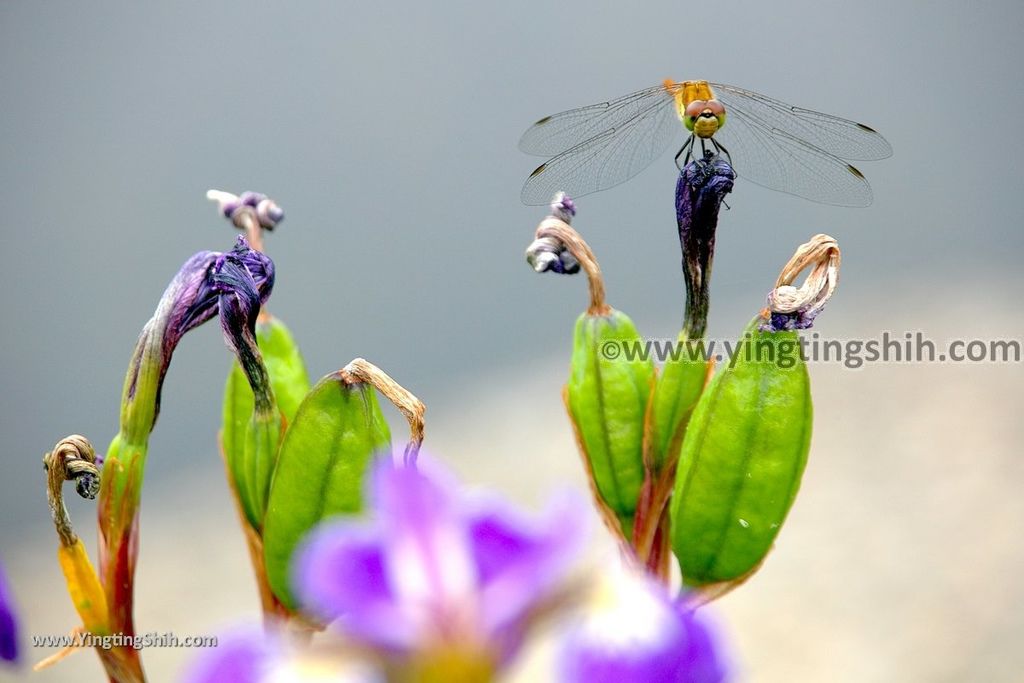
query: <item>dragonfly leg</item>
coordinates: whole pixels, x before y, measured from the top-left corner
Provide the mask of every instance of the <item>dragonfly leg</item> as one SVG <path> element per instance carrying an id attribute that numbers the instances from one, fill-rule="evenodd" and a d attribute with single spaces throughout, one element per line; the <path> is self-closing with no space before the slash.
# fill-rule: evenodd
<path id="1" fill-rule="evenodd" d="M 684 165 L 690 161 L 690 150 L 692 146 L 693 136 L 691 135 L 677 153 L 674 158 L 675 164 L 680 171 L 683 169 L 679 162 L 679 158 L 686 152 L 686 156 L 684 160 Z"/>
<path id="2" fill-rule="evenodd" d="M 731 167 L 732 164 L 731 156 L 725 146 L 718 142 L 712 137 L 710 140 L 712 145 L 719 154 L 724 154 L 728 161 Z M 726 210 L 730 210 L 731 208 L 723 198 L 722 203 Z"/>
<path id="3" fill-rule="evenodd" d="M 732 164 L 731 155 L 726 147 L 717 141 L 713 138 L 711 138 L 712 145 L 714 146 L 717 152 L 724 154 L 731 167 Z"/>

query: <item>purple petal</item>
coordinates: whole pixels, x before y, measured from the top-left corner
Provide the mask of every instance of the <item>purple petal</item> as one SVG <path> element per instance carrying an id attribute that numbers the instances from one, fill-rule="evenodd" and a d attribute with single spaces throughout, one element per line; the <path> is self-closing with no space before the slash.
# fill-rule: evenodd
<path id="1" fill-rule="evenodd" d="M 237 236 L 235 247 L 225 255 L 226 260 L 236 263 L 248 272 L 259 294 L 260 304 L 265 303 L 272 290 L 275 279 L 275 271 L 273 261 L 263 253 L 251 248 L 243 236 Z"/>
<path id="2" fill-rule="evenodd" d="M 567 495 L 556 501 L 540 518 L 530 518 L 500 501 L 490 500 L 471 514 L 468 522 L 471 532 L 474 558 L 480 587 L 482 610 L 485 628 L 492 633 L 515 626 L 537 602 L 548 597 L 564 579 L 567 570 L 576 558 L 584 540 L 586 527 L 585 504 L 575 496 Z"/>
<path id="3" fill-rule="evenodd" d="M 263 682 L 280 657 L 281 647 L 276 637 L 265 633 L 262 628 L 254 626 L 236 630 L 218 638 L 217 647 L 202 651 L 190 665 L 183 678 L 186 683 L 220 683 L 226 681 L 237 683 L 258 683 Z"/>
<path id="4" fill-rule="evenodd" d="M 471 500 L 459 491 L 456 482 L 430 459 L 421 457 L 417 468 L 396 467 L 384 458 L 372 471 L 368 496 L 377 517 L 369 525 L 344 519 L 315 530 L 297 556 L 294 572 L 295 591 L 306 608 L 327 619 L 338 618 L 335 625 L 354 639 L 390 653 L 412 654 L 437 647 L 462 649 L 470 656 L 498 656 L 502 664 L 516 651 L 528 627 L 531 610 L 551 594 L 577 553 L 582 535 L 585 506 L 579 500 L 564 500 L 539 519 L 530 518 L 491 498 Z"/>
<path id="5" fill-rule="evenodd" d="M 170 308 L 167 318 L 165 339 L 173 344 L 165 343 L 165 350 L 170 345 L 172 349 L 184 334 L 212 318 L 216 313 L 217 293 L 210 279 L 211 269 L 221 256 L 218 252 L 204 251 L 194 255 L 187 260 L 164 292 L 157 314 L 154 318 L 159 318 L 160 309 L 166 304 Z"/>
<path id="6" fill-rule="evenodd" d="M 270 683 L 280 681 L 332 681 L 336 683 L 384 683 L 385 679 L 370 661 L 349 653 L 343 656 L 329 650 L 317 650 L 306 647 L 290 647 L 286 641 L 284 632 L 273 626 L 268 630 L 253 625 L 238 628 L 218 638 L 218 647 L 202 652 L 190 665 L 182 679 L 186 683 Z"/>
<path id="7" fill-rule="evenodd" d="M 19 652 L 18 643 L 18 633 L 17 622 L 11 594 L 6 578 L 0 567 L 0 659 L 13 662 L 17 660 Z"/>
<path id="8" fill-rule="evenodd" d="M 338 627 L 358 639 L 389 649 L 411 647 L 417 635 L 396 604 L 388 582 L 378 528 L 344 521 L 323 525 L 311 534 L 297 553 L 293 573 L 295 591 L 305 608 L 328 622 L 341 617 Z"/>
<path id="9" fill-rule="evenodd" d="M 671 602 L 662 588 L 645 579 L 633 578 L 627 581 L 616 581 L 615 595 L 602 595 L 599 606 L 567 637 L 562 655 L 561 683 L 618 683 L 622 681 L 643 681 L 647 683 L 718 683 L 726 679 L 726 670 L 709 625 L 680 604 Z"/>
<path id="10" fill-rule="evenodd" d="M 209 271 L 219 256 L 216 252 L 204 251 L 194 255 L 187 260 L 165 290 L 153 316 L 145 325 L 136 346 L 130 366 L 127 389 L 127 399 L 134 398 L 145 348 L 155 348 L 161 351 L 159 374 L 161 379 L 165 374 L 173 352 L 181 338 L 186 332 L 210 319 L 216 313 L 217 295 L 209 281 Z M 156 397 L 157 411 L 159 407 L 160 391 L 158 386 Z"/>
<path id="11" fill-rule="evenodd" d="M 459 509 L 459 493 L 455 482 L 426 458 L 420 458 L 419 468 L 395 467 L 385 460 L 380 461 L 372 474 L 373 498 L 384 539 L 386 570 L 397 600 L 406 608 L 408 616 L 423 625 L 441 625 L 451 619 L 462 619 L 461 612 L 475 602 L 476 579 L 468 532 Z"/>

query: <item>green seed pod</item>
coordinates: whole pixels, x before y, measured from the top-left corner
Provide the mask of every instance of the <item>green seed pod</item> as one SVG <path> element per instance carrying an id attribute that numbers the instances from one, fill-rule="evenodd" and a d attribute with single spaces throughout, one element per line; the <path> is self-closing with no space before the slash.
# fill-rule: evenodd
<path id="1" fill-rule="evenodd" d="M 678 454 L 682 439 L 693 411 L 705 385 L 709 366 L 704 359 L 702 341 L 688 342 L 684 335 L 680 335 L 675 347 L 679 354 L 667 359 L 657 380 L 652 399 L 652 468 L 655 473 L 662 471 L 670 455 Z"/>
<path id="2" fill-rule="evenodd" d="M 223 405 L 223 423 L 221 435 L 221 445 L 245 515 L 254 529 L 261 529 L 270 480 L 281 436 L 281 414 L 288 423 L 293 419 L 302 399 L 309 390 L 309 380 L 302 357 L 288 328 L 279 320 L 268 315 L 256 323 L 256 339 L 268 374 L 277 410 L 254 411 L 255 398 L 251 387 L 238 361 L 234 363 L 226 384 Z"/>
<path id="3" fill-rule="evenodd" d="M 362 506 L 364 475 L 373 456 L 390 448 L 390 431 L 379 407 L 374 388 L 363 382 L 352 382 L 342 371 L 329 374 L 313 387 L 299 407 L 281 445 L 271 486 L 263 528 L 264 561 L 268 583 L 279 600 L 290 609 L 297 607 L 289 585 L 289 566 L 295 547 L 310 530 L 324 519 L 335 515 L 358 513 Z"/>
<path id="4" fill-rule="evenodd" d="M 645 417 L 655 369 L 649 358 L 630 357 L 628 352 L 642 347 L 642 341 L 632 321 L 623 313 L 607 307 L 604 312 L 591 312 L 581 315 L 576 324 L 570 377 L 566 391 L 567 406 L 583 451 L 590 467 L 596 492 L 618 519 L 624 533 L 628 538 L 632 532 L 633 518 L 644 477 L 643 448 Z"/>
<path id="5" fill-rule="evenodd" d="M 717 373 L 703 393 L 692 415 L 682 446 L 671 509 L 672 545 L 686 584 L 697 586 L 740 579 L 755 569 L 767 554 L 795 498 L 806 462 L 811 435 L 812 409 L 807 368 L 799 353 L 797 332 L 760 332 L 757 318 L 737 347 L 730 365 Z"/>

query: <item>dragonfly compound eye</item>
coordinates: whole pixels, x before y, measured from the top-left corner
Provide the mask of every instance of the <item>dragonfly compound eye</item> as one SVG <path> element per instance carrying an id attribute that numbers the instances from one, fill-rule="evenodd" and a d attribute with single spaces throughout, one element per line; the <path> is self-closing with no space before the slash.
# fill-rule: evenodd
<path id="1" fill-rule="evenodd" d="M 702 100 L 693 100 L 685 107 L 682 118 L 685 127 L 690 131 L 694 131 L 694 124 L 706 106 L 706 101 Z"/>
<path id="2" fill-rule="evenodd" d="M 694 100 L 687 105 L 684 113 L 687 118 L 695 118 L 701 114 L 704 110 L 708 108 L 708 102 L 704 100 Z"/>
<path id="3" fill-rule="evenodd" d="M 705 104 L 704 110 L 709 112 L 716 117 L 719 117 L 725 114 L 725 107 L 718 100 L 708 100 Z"/>

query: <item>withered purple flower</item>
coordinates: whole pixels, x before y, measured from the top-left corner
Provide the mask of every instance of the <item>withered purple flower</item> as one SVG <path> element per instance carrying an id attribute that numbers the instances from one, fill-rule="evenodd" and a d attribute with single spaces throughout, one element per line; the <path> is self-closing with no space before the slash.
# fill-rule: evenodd
<path id="1" fill-rule="evenodd" d="M 239 236 L 235 248 L 217 259 L 211 273 L 211 286 L 216 293 L 221 324 L 225 339 L 232 351 L 236 354 L 254 392 L 257 410 L 269 411 L 272 393 L 266 368 L 261 359 L 255 337 L 255 323 L 261 307 L 272 289 L 274 277 L 273 262 L 262 253 L 248 248 L 244 237 Z"/>
<path id="2" fill-rule="evenodd" d="M 767 297 L 766 307 L 762 312 L 760 330 L 772 332 L 809 329 L 836 289 L 841 258 L 839 247 L 835 239 L 825 234 L 817 234 L 799 248 L 783 269 L 774 287 Z M 808 267 L 812 269 L 803 284 L 798 287 L 793 283 L 799 274 Z"/>
<path id="3" fill-rule="evenodd" d="M 226 323 L 227 342 L 234 350 L 250 352 L 249 365 L 259 357 L 252 329 L 234 330 L 235 325 L 252 326 L 260 304 L 270 295 L 274 279 L 274 266 L 266 256 L 250 248 L 244 238 L 240 237 L 233 250 L 226 253 L 203 251 L 188 259 L 166 289 L 153 316 L 145 325 L 134 350 L 123 388 L 119 433 L 112 442 L 105 459 L 98 511 L 101 535 L 100 572 L 110 609 L 110 628 L 129 634 L 134 633 L 133 613 L 133 583 L 137 553 L 138 509 L 149 436 L 158 418 L 162 385 L 174 351 L 184 334 L 208 320 L 220 310 L 228 311 L 231 330 Z M 272 403 L 269 393 L 263 403 Z"/>
<path id="4" fill-rule="evenodd" d="M 736 175 L 726 159 L 706 150 L 703 159 L 694 159 L 683 168 L 677 181 L 676 196 L 677 222 L 687 299 L 683 332 L 689 340 L 703 338 L 706 329 L 709 301 L 710 280 L 719 210 L 726 194 L 731 192 Z"/>
<path id="5" fill-rule="evenodd" d="M 234 248 L 226 253 L 207 251 L 199 252 L 188 259 L 166 289 L 153 316 L 144 327 L 134 352 L 126 380 L 122 414 L 122 427 L 132 432 L 128 437 L 142 437 L 151 430 L 158 416 L 162 383 L 176 346 L 187 332 L 209 320 L 221 310 L 233 311 L 232 323 L 238 323 L 237 312 L 243 312 L 246 324 L 251 317 L 253 325 L 260 305 L 270 296 L 274 280 L 273 262 L 263 254 L 251 249 L 240 235 Z M 139 403 L 137 393 L 143 376 L 151 381 L 145 383 L 155 391 L 155 399 L 150 409 L 134 410 Z M 225 321 L 225 334 L 230 345 L 235 349 L 233 335 Z"/>

